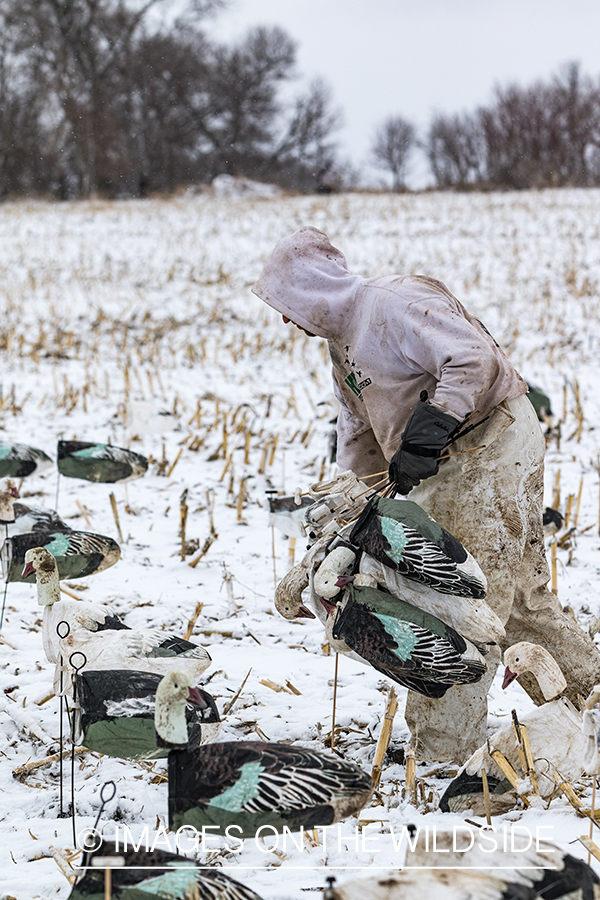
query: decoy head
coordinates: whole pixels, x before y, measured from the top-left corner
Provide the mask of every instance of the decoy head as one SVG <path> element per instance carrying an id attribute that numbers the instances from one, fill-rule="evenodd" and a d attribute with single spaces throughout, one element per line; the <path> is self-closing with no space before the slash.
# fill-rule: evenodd
<path id="1" fill-rule="evenodd" d="M 181 704 L 185 705 L 188 701 L 203 708 L 207 706 L 206 702 L 203 698 L 195 684 L 193 676 L 188 672 L 184 670 L 174 670 L 165 675 L 159 684 L 156 695 L 157 699 L 164 699 L 170 703 Z"/>
<path id="2" fill-rule="evenodd" d="M 356 554 L 348 548 L 342 546 L 334 549 L 327 555 L 315 573 L 314 578 L 314 589 L 319 596 L 328 599 L 332 598 L 352 579 L 344 574 L 352 567 L 356 559 Z"/>
<path id="3" fill-rule="evenodd" d="M 19 493 L 15 483 L 11 478 L 6 478 L 5 483 L 4 490 L 0 493 L 7 498 L 18 499 Z"/>
<path id="4" fill-rule="evenodd" d="M 14 501 L 19 495 L 14 481 L 10 478 L 6 478 L 4 487 L 0 489 L 0 523 L 5 524 L 9 524 L 14 522 L 16 517 L 14 506 Z"/>
<path id="5" fill-rule="evenodd" d="M 276 593 L 275 600 L 275 606 L 277 610 L 284 618 L 288 619 L 305 618 L 309 619 L 316 618 L 314 614 L 300 601 L 295 598 L 287 596 L 281 596 Z"/>
<path id="6" fill-rule="evenodd" d="M 44 586 L 56 580 L 58 576 L 58 570 L 55 558 L 45 547 L 35 547 L 29 549 L 25 555 L 25 564 L 22 574 L 23 579 L 35 573 L 37 581 L 39 587 Z M 43 601 L 38 593 L 38 600 L 42 606 L 54 602 L 54 599 Z"/>
<path id="7" fill-rule="evenodd" d="M 274 604 L 278 612 L 286 619 L 305 618 L 315 618 L 314 614 L 302 603 L 302 592 L 308 586 L 309 580 L 308 572 L 301 564 L 297 564 L 284 576 L 277 586 L 275 593 Z"/>
<path id="8" fill-rule="evenodd" d="M 529 672 L 535 676 L 545 700 L 551 700 L 558 696 L 566 689 L 567 683 L 556 661 L 548 651 L 539 645 L 528 642 L 520 642 L 507 649 L 504 655 L 505 672 L 502 686 L 505 690 L 517 677 L 525 672 Z"/>
<path id="9" fill-rule="evenodd" d="M 155 720 L 156 732 L 166 741 L 176 744 L 183 744 L 187 742 L 187 728 L 185 718 L 185 708 L 188 702 L 205 709 L 208 705 L 198 689 L 191 674 L 182 670 L 174 670 L 165 675 L 158 685 L 156 693 Z"/>

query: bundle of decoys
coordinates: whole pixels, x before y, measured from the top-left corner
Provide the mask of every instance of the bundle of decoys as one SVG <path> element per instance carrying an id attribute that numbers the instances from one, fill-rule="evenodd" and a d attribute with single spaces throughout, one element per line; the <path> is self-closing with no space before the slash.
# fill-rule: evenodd
<path id="1" fill-rule="evenodd" d="M 504 635 L 503 625 L 484 600 L 487 584 L 481 569 L 463 545 L 412 501 L 381 496 L 362 485 L 350 471 L 327 484 L 315 486 L 308 492 L 316 502 L 305 513 L 305 530 L 311 544 L 305 558 L 287 573 L 276 588 L 275 607 L 285 618 L 317 617 L 324 623 L 332 648 L 366 662 L 396 682 L 429 697 L 442 697 L 452 685 L 477 682 L 486 670 L 485 656 L 490 644 L 497 643 Z"/>

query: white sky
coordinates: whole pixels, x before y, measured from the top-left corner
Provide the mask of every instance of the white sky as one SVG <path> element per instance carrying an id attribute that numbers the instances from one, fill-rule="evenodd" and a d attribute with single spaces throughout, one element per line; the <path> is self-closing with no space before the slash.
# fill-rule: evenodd
<path id="1" fill-rule="evenodd" d="M 337 134 L 341 155 L 362 166 L 367 163 L 375 127 L 390 114 L 401 114 L 425 130 L 432 111 L 454 112 L 471 110 L 490 99 L 493 85 L 516 81 L 523 84 L 553 75 L 564 62 L 580 61 L 584 72 L 596 78 L 600 73 L 600 0 L 230 0 L 229 8 L 205 26 L 213 37 L 228 41 L 242 36 L 249 27 L 260 24 L 280 24 L 298 43 L 298 72 L 304 79 L 321 76 L 331 85 L 335 104 L 342 109 L 344 126 Z"/>

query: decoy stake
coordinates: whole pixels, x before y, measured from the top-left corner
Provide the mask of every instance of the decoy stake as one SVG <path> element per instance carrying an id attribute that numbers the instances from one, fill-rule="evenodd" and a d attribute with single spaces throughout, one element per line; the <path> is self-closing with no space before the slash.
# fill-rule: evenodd
<path id="1" fill-rule="evenodd" d="M 339 653 L 336 651 L 335 656 L 334 678 L 333 695 L 332 723 L 330 745 L 333 751 L 335 744 L 335 728 L 336 708 L 337 692 L 338 670 Z"/>
<path id="2" fill-rule="evenodd" d="M 73 679 L 73 707 L 71 721 L 71 808 L 73 835 L 73 845 L 77 847 L 76 830 L 75 788 L 74 782 L 75 772 L 75 734 L 77 710 L 79 706 L 78 701 L 76 683 Z M 87 657 L 82 651 L 75 651 L 69 658 L 69 663 L 77 676 L 87 663 Z M 82 661 L 78 666 L 74 662 L 74 657 L 81 657 Z"/>
<path id="3" fill-rule="evenodd" d="M 59 716 L 59 744 L 60 748 L 59 757 L 59 788 L 60 818 L 65 816 L 63 804 L 63 781 L 64 777 L 63 754 L 64 733 L 63 720 L 63 704 L 68 703 L 64 694 L 64 661 L 61 653 L 59 658 L 60 670 Z M 70 627 L 69 623 L 63 620 L 57 624 L 56 629 L 57 634 L 60 639 L 66 638 L 70 632 Z"/>
<path id="4" fill-rule="evenodd" d="M 593 828 L 595 817 L 595 811 L 596 789 L 597 779 L 595 773 L 593 776 L 593 782 L 592 799 L 590 815 L 590 829 L 589 836 L 590 846 L 593 842 Z M 592 852 L 591 845 L 588 849 L 588 865 L 590 865 Z"/>
<path id="5" fill-rule="evenodd" d="M 490 795 L 486 768 L 482 768 L 481 773 L 482 782 L 484 799 L 484 803 L 487 825 L 492 826 L 491 814 Z"/>
<path id="6" fill-rule="evenodd" d="M 383 723 L 375 754 L 371 776 L 377 789 L 381 775 L 383 763 L 391 738 L 394 720 L 398 707 L 398 703 L 396 693 L 392 686 L 389 693 L 386 706 Z"/>
<path id="7" fill-rule="evenodd" d="M 188 510 L 187 498 L 188 494 L 188 489 L 186 488 L 181 495 L 180 500 L 180 529 L 179 533 L 181 544 L 180 557 L 181 561 L 185 561 L 186 557 L 186 529 Z"/>
<path id="8" fill-rule="evenodd" d="M 120 542 L 124 543 L 123 537 L 120 525 L 119 519 L 116 499 L 114 493 L 111 492 L 109 495 L 110 502 Z"/>

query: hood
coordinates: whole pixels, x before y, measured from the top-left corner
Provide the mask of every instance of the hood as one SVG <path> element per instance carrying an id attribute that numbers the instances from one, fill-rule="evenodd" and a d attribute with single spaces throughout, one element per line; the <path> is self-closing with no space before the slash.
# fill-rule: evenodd
<path id="1" fill-rule="evenodd" d="M 260 278 L 252 288 L 252 292 L 273 308 L 307 331 L 324 338 L 335 339 L 347 322 L 354 309 L 355 291 L 364 279 L 350 274 L 343 253 L 332 245 L 327 235 L 313 227 L 308 226 L 279 241 L 268 258 Z"/>

